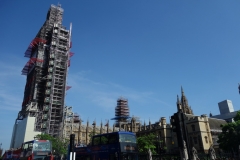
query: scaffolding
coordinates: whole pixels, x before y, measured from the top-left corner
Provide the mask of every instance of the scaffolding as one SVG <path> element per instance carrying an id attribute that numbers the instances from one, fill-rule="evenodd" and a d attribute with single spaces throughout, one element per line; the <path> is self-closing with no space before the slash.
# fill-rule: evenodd
<path id="1" fill-rule="evenodd" d="M 35 131 L 40 131 L 49 134 L 53 136 L 59 136 L 62 126 L 63 116 L 63 112 L 65 101 L 65 95 L 67 90 L 71 88 L 71 86 L 66 86 L 67 75 L 70 64 L 70 58 L 75 54 L 72 52 L 70 52 L 71 45 L 71 25 L 68 31 L 62 24 L 63 9 L 59 6 L 51 5 L 47 15 L 47 18 L 45 22 L 34 39 L 32 40 L 25 53 L 24 56 L 29 58 L 29 60 L 24 67 L 22 71 L 22 74 L 27 76 L 23 101 L 21 113 L 24 113 L 28 105 L 33 102 L 37 105 L 37 110 L 35 126 Z M 27 115 L 21 114 L 21 118 Z"/>
<path id="2" fill-rule="evenodd" d="M 115 108 L 115 117 L 111 119 L 116 121 L 115 125 L 116 127 L 120 127 L 122 123 L 123 124 L 127 123 L 127 121 L 130 117 L 129 118 L 129 113 L 128 100 L 121 97 L 117 100 L 117 106 Z"/>

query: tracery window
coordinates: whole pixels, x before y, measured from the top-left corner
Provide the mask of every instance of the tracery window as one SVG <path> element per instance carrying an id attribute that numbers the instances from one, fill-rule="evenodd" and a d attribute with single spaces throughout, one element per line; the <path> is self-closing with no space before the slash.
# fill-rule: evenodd
<path id="1" fill-rule="evenodd" d="M 208 138 L 209 137 L 205 136 L 205 142 L 208 143 Z"/>

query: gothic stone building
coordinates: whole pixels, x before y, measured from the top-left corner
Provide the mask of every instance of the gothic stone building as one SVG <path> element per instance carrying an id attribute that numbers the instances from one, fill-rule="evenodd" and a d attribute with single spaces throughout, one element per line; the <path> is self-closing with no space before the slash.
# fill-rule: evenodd
<path id="1" fill-rule="evenodd" d="M 95 122 L 90 126 L 88 121 L 86 125 L 82 125 L 81 122 L 74 124 L 72 133 L 75 133 L 76 141 L 78 143 L 80 142 L 85 144 L 89 144 L 90 140 L 89 135 L 93 132 L 96 134 L 112 132 L 116 131 L 123 130 L 136 133 L 137 136 L 153 133 L 157 134 L 156 135 L 156 140 L 160 140 L 161 144 L 160 145 L 165 148 L 169 152 L 175 152 L 180 150 L 178 149 L 183 147 L 183 141 L 185 141 L 189 152 L 191 151 L 192 147 L 196 148 L 198 152 L 207 152 L 211 145 L 213 144 L 215 149 L 219 148 L 218 147 L 217 138 L 221 131 L 221 124 L 226 124 L 227 122 L 220 119 L 210 118 L 205 115 L 198 116 L 193 114 L 192 108 L 188 105 L 188 100 L 184 93 L 183 89 L 181 89 L 181 98 L 177 97 L 177 112 L 171 117 L 170 124 L 166 123 L 166 117 L 161 117 L 159 121 L 151 124 L 150 120 L 147 126 L 145 122 L 141 125 L 140 121 L 133 117 L 127 122 L 121 123 L 120 128 L 113 126 L 111 129 L 108 124 L 103 126 L 101 122 L 100 126 L 96 126 Z"/>
<path id="2" fill-rule="evenodd" d="M 174 130 L 177 135 L 178 143 L 178 147 L 182 148 L 183 146 L 184 140 L 188 149 L 189 153 L 193 147 L 197 149 L 198 152 L 208 152 L 208 150 L 213 143 L 215 149 L 219 148 L 218 147 L 217 139 L 218 135 L 222 132 L 221 127 L 222 124 L 226 124 L 227 122 L 221 119 L 210 118 L 205 115 L 198 116 L 193 114 L 192 108 L 188 105 L 188 101 L 184 93 L 183 89 L 181 89 L 182 94 L 181 99 L 177 98 L 177 112 L 172 116 L 171 117 L 171 123 L 173 127 L 173 132 Z"/>

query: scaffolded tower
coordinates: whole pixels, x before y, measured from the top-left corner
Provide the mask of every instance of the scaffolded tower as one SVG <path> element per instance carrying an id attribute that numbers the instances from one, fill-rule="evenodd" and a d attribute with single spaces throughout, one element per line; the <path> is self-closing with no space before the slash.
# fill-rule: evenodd
<path id="1" fill-rule="evenodd" d="M 35 127 L 35 131 L 39 131 L 45 133 L 55 136 L 59 136 L 60 132 L 62 128 L 63 110 L 64 110 L 65 94 L 66 90 L 70 88 L 70 86 L 66 86 L 66 82 L 68 70 L 68 68 L 70 65 L 70 58 L 74 54 L 70 52 L 71 44 L 71 24 L 70 26 L 70 30 L 67 30 L 62 24 L 62 19 L 64 10 L 59 6 L 51 5 L 51 6 L 47 14 L 47 17 L 45 22 L 34 39 L 33 39 L 25 53 L 25 57 L 30 58 L 24 67 L 22 71 L 22 75 L 27 75 L 27 78 L 24 95 L 22 106 L 22 109 L 19 113 L 17 120 L 21 120 L 30 114 L 36 117 Z"/>
<path id="2" fill-rule="evenodd" d="M 117 101 L 117 106 L 115 108 L 115 117 L 111 119 L 113 120 L 116 120 L 116 124 L 115 125 L 116 127 L 120 127 L 121 125 L 122 124 L 127 122 L 127 119 L 131 118 L 129 117 L 129 113 L 128 100 L 121 97 L 121 99 L 120 97 Z"/>

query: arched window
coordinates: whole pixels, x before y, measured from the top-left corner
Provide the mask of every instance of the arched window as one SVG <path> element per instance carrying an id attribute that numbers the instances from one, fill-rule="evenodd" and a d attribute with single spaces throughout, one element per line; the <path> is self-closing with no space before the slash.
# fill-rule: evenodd
<path id="1" fill-rule="evenodd" d="M 205 136 L 205 142 L 208 143 L 208 138 L 209 137 Z"/>

